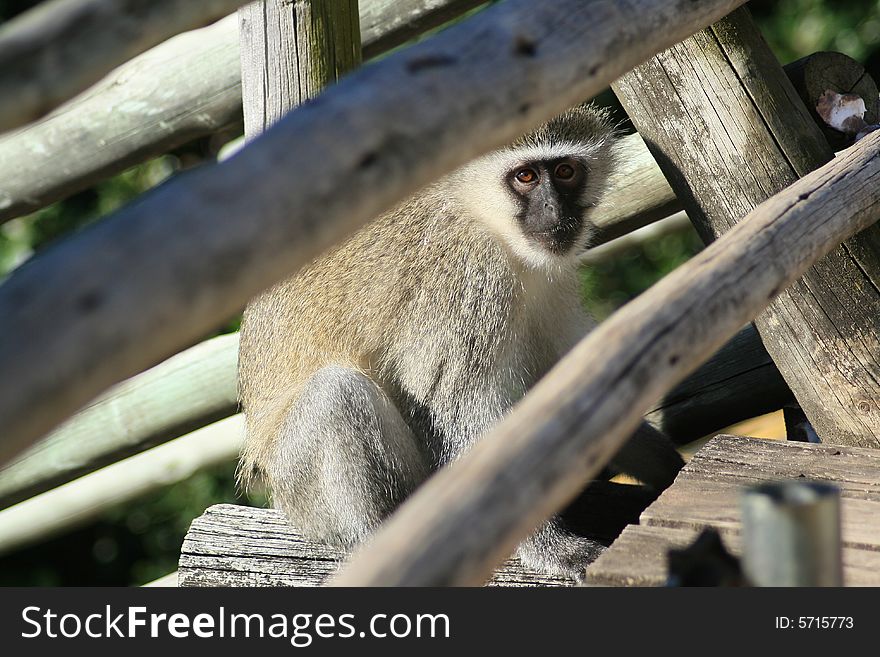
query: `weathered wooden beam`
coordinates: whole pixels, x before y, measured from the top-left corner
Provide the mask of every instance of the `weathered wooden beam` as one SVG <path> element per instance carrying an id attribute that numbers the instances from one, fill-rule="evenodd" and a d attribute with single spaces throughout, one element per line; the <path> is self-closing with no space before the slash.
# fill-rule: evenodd
<path id="1" fill-rule="evenodd" d="M 594 245 L 580 257 L 580 262 L 587 266 L 615 259 L 626 252 L 657 240 L 669 235 L 675 234 L 680 235 L 691 233 L 694 229 L 685 212 L 677 212 L 673 214 L 638 228 L 608 241 L 603 241 L 603 234 L 593 241 Z M 602 206 L 597 206 L 597 211 Z"/>
<path id="2" fill-rule="evenodd" d="M 233 128 L 241 123 L 241 87 L 237 19 L 230 16 L 212 26 L 181 35 L 141 55 L 109 75 L 105 80 L 41 121 L 0 138 L 0 222 L 37 210 L 146 160 L 198 138 Z M 611 179 L 611 189 L 593 215 L 599 228 L 596 244 L 605 243 L 666 216 L 681 206 L 638 134 L 623 137 L 619 144 L 622 167 Z M 365 56 L 396 40 L 411 38 L 418 30 L 464 6 L 455 0 L 413 0 L 425 13 L 394 13 L 402 8 L 384 0 L 361 1 L 361 35 Z M 837 52 L 818 53 L 785 67 L 802 96 L 822 86 L 842 90 L 850 88 L 854 73 L 864 69 L 857 62 Z M 869 95 L 875 82 L 865 73 L 853 89 Z"/>
<path id="3" fill-rule="evenodd" d="M 180 586 L 318 586 L 336 571 L 345 554 L 320 543 L 310 541 L 297 534 L 280 511 L 228 505 L 216 505 L 194 520 L 183 542 L 179 565 L 178 578 Z M 571 510 L 581 531 L 608 546 L 627 524 L 636 522 L 639 514 L 657 497 L 642 487 L 599 481 L 589 486 L 578 499 L 577 507 Z M 525 570 L 517 560 L 510 560 L 488 581 L 491 586 L 562 586 L 572 584 L 568 580 Z"/>
<path id="4" fill-rule="evenodd" d="M 233 334 L 212 339 L 187 350 L 115 387 L 86 407 L 14 461 L 0 469 L 0 508 L 9 506 L 121 459 L 187 433 L 235 413 L 238 405 L 236 372 L 237 364 L 238 334 Z"/>
<path id="5" fill-rule="evenodd" d="M 847 152 L 769 200 L 715 242 L 609 318 L 575 347 L 506 417 L 462 458 L 424 484 L 385 524 L 333 582 L 339 585 L 434 585 L 479 583 L 542 521 L 564 505 L 625 442 L 651 404 L 664 395 L 815 262 L 842 241 L 880 218 L 880 132 L 868 136 Z"/>
<path id="6" fill-rule="evenodd" d="M 667 50 L 620 79 L 613 86 L 704 239 L 710 241 L 733 226 L 755 206 L 834 155 L 745 9 L 741 9 L 712 27 Z M 822 441 L 880 447 L 880 341 L 880 227 L 873 227 L 843 244 L 809 270 L 803 278 L 782 294 L 755 320 L 763 342 Z"/>
<path id="7" fill-rule="evenodd" d="M 608 242 L 666 217 L 681 209 L 681 205 L 662 174 L 640 135 L 636 133 L 622 138 L 616 144 L 619 166 L 612 174 L 609 181 L 609 189 L 593 213 L 592 219 L 598 227 L 597 244 Z"/>
<path id="8" fill-rule="evenodd" d="M 242 123 L 241 76 L 237 17 L 232 15 L 211 26 L 180 35 L 143 54 L 109 74 L 103 81 L 40 121 L 0 138 L 0 222 L 35 211 L 133 166 L 194 140 Z M 365 56 L 372 57 L 454 17 L 482 2 L 455 0 L 361 0 L 361 36 Z"/>
<path id="9" fill-rule="evenodd" d="M 113 68 L 178 33 L 208 24 L 229 14 L 249 0 L 53 0 L 41 4 L 0 27 L 0 131 L 7 130 L 39 118 L 99 80 Z"/>
<path id="10" fill-rule="evenodd" d="M 237 415 L 201 429 L 193 433 L 114 464 L 13 506 L 0 511 L 0 554 L 8 553 L 47 539 L 92 521 L 110 508 L 187 479 L 197 471 L 234 461 L 238 454 L 244 434 L 244 424 L 241 416 Z"/>
<path id="11" fill-rule="evenodd" d="M 633 0 L 623 6 L 566 0 L 536 4 L 530 0 L 508 0 L 424 41 L 347 76 L 315 100 L 298 108 L 223 164 L 203 167 L 160 187 L 109 218 L 73 236 L 16 270 L 0 288 L 0 370 L 0 415 L 4 420 L 0 462 L 7 461 L 109 386 L 152 365 L 198 339 L 243 306 L 247 300 L 426 183 L 486 151 L 499 146 L 578 101 L 591 96 L 649 54 L 676 41 L 741 4 L 743 0 Z"/>
<path id="12" fill-rule="evenodd" d="M 362 53 L 357 0 L 340 0 L 334 3 L 309 0 L 292 3 L 281 0 L 259 0 L 239 10 L 239 26 L 245 135 L 249 141 L 262 133 L 293 108 L 318 95 L 325 87 L 360 65 Z"/>
<path id="13" fill-rule="evenodd" d="M 231 16 L 213 25 L 175 37 L 118 68 L 96 85 L 40 121 L 0 137 L 0 222 L 32 212 L 90 186 L 129 167 L 165 153 L 190 141 L 241 124 L 241 84 L 236 18 Z"/>

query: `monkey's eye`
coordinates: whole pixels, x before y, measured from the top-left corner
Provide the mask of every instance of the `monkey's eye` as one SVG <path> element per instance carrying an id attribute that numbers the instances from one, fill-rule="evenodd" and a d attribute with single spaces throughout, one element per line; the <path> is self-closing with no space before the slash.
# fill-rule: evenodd
<path id="1" fill-rule="evenodd" d="M 555 170 L 555 177 L 563 181 L 570 181 L 575 175 L 575 170 L 573 166 L 566 163 L 562 163 L 557 166 Z"/>
<path id="2" fill-rule="evenodd" d="M 533 169 L 529 168 L 524 168 L 516 171 L 515 177 L 517 181 L 523 184 L 532 184 L 538 180 L 538 176 L 537 172 Z"/>

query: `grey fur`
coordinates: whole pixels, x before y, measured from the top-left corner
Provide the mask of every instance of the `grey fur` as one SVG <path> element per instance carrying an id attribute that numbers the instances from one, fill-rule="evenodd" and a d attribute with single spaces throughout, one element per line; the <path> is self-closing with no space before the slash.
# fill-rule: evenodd
<path id="1" fill-rule="evenodd" d="M 597 202 L 609 171 L 612 130 L 604 113 L 581 105 L 514 143 L 453 172 L 356 233 L 351 239 L 253 301 L 246 310 L 241 332 L 240 387 L 248 434 L 239 472 L 246 484 L 255 473 L 266 479 L 276 503 L 301 531 L 346 547 L 363 540 L 392 509 L 435 469 L 460 456 L 507 412 L 593 325 L 580 303 L 577 257 L 587 246 L 591 233 L 588 221 L 574 252 L 565 257 L 552 257 L 524 241 L 508 211 L 514 202 L 504 190 L 503 177 L 529 153 L 576 155 L 589 172 L 584 206 Z M 568 534 L 554 519 L 519 549 L 525 561 L 544 570 L 577 575 L 596 551 L 587 540 Z M 666 482 L 668 474 L 652 478 Z"/>

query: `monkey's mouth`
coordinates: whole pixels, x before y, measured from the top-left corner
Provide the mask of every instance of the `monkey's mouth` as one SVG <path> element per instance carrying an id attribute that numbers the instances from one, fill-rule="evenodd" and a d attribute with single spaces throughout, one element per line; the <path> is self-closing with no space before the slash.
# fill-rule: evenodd
<path id="1" fill-rule="evenodd" d="M 562 256 L 568 254 L 579 241 L 583 228 L 583 221 L 576 217 L 565 217 L 551 225 L 541 230 L 529 230 L 529 237 L 555 256 Z"/>

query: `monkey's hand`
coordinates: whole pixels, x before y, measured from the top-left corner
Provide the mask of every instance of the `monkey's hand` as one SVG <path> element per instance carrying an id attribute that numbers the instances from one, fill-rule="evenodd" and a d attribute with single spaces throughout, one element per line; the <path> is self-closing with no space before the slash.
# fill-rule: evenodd
<path id="1" fill-rule="evenodd" d="M 587 537 L 577 535 L 562 527 L 558 519 L 553 518 L 538 529 L 534 534 L 519 545 L 516 551 L 516 555 L 526 567 L 549 574 L 567 577 L 577 582 L 584 580 L 586 567 L 596 559 L 606 547 L 600 543 Z"/>

